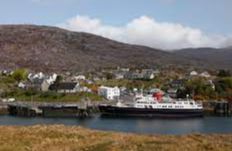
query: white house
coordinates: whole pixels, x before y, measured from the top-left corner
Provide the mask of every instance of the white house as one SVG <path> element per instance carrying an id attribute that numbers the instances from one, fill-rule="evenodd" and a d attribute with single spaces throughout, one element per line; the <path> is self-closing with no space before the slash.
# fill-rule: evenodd
<path id="1" fill-rule="evenodd" d="M 99 86 L 98 93 L 99 95 L 104 97 L 109 100 L 113 100 L 119 98 L 120 96 L 120 89 L 117 87 L 111 87 L 101 86 L 100 88 Z"/>
<path id="2" fill-rule="evenodd" d="M 202 77 L 206 78 L 210 78 L 211 75 L 206 71 L 204 72 L 203 72 L 199 75 Z"/>
<path id="3" fill-rule="evenodd" d="M 190 74 L 190 76 L 197 76 L 199 74 L 195 71 L 191 71 Z"/>
<path id="4" fill-rule="evenodd" d="M 24 89 L 26 88 L 26 85 L 22 82 L 21 81 L 18 85 L 19 88 Z"/>
<path id="5" fill-rule="evenodd" d="M 58 75 L 54 73 L 52 76 L 50 76 L 46 79 L 48 84 L 53 84 L 56 80 L 58 76 Z"/>
<path id="6" fill-rule="evenodd" d="M 76 82 L 80 80 L 86 80 L 86 77 L 83 75 L 77 75 L 79 76 L 74 76 L 72 77 L 72 81 L 76 81 Z"/>
<path id="7" fill-rule="evenodd" d="M 36 79 L 40 79 L 40 80 L 45 78 L 45 76 L 41 71 L 40 73 L 34 74 L 30 73 L 28 74 L 28 78 L 31 82 L 35 80 Z"/>

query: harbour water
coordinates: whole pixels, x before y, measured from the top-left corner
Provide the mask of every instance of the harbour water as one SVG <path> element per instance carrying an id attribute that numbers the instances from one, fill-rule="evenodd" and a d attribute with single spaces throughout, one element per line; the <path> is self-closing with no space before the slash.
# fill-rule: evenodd
<path id="1" fill-rule="evenodd" d="M 76 118 L 43 118 L 39 117 L 33 118 L 17 117 L 6 115 L 0 117 L 0 126 L 6 125 L 17 126 L 28 126 L 40 124 L 44 124 L 48 125 L 59 124 L 70 126 L 80 126 L 92 129 L 112 131 L 121 132 L 135 133 L 144 134 L 173 134 L 177 135 L 181 134 L 198 133 L 207 133 L 205 134 L 214 133 L 232 133 L 232 117 L 219 117 L 207 116 L 202 118 L 180 119 L 164 119 L 142 118 L 117 118 L 103 117 L 99 115 L 94 115 L 93 117 L 80 119 Z"/>

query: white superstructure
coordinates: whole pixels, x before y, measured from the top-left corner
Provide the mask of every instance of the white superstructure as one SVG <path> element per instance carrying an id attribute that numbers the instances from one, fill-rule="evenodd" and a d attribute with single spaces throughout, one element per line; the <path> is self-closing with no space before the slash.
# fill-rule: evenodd
<path id="1" fill-rule="evenodd" d="M 169 98 L 170 99 L 165 99 L 165 101 L 159 101 L 151 95 L 144 96 L 142 95 L 137 95 L 135 98 L 134 103 L 134 107 L 137 108 L 144 108 L 161 109 L 201 109 L 203 108 L 201 103 L 198 103 L 193 100 L 173 100 Z"/>

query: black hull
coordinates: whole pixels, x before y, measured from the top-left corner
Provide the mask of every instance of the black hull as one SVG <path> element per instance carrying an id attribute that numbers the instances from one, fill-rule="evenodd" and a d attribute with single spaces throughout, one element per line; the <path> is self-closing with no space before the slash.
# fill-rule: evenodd
<path id="1" fill-rule="evenodd" d="M 123 116 L 142 117 L 181 117 L 185 118 L 192 117 L 203 117 L 203 110 L 201 109 L 153 109 L 145 108 L 147 109 L 129 107 L 125 107 L 107 106 L 103 106 L 103 105 L 98 107 L 102 115 L 113 116 Z"/>

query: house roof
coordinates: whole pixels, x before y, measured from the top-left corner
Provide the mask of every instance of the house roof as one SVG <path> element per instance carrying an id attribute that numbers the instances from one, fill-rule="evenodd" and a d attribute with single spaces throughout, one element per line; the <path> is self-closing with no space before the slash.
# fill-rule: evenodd
<path id="1" fill-rule="evenodd" d="M 77 84 L 78 83 L 70 82 L 67 82 L 63 83 L 59 83 L 53 84 L 48 88 L 51 90 L 71 90 L 75 88 Z"/>

